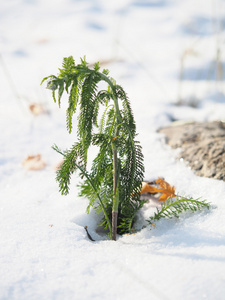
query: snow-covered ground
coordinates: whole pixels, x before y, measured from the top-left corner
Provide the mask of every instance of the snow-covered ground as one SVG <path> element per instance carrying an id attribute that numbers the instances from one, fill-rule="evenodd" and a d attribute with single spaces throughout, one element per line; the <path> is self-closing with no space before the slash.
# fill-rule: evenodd
<path id="1" fill-rule="evenodd" d="M 181 161 L 175 161 L 175 152 L 162 143 L 162 137 L 155 132 L 159 127 L 168 125 L 175 120 L 191 120 L 202 121 L 225 120 L 224 75 L 224 46 L 225 2 L 221 0 L 107 0 L 0 0 L 0 209 L 0 300 L 15 300 L 119 299 L 168 299 L 179 300 L 202 299 L 225 300 L 225 182 L 198 177 Z M 87 200 L 78 198 L 76 185 L 79 181 L 75 174 L 72 180 L 71 193 L 67 196 L 60 196 L 53 168 L 62 158 L 50 148 L 54 143 L 63 148 L 68 148 L 73 143 L 75 132 L 70 135 L 66 132 L 65 108 L 60 109 L 53 103 L 50 92 L 40 85 L 42 78 L 56 73 L 62 62 L 62 58 L 71 55 L 77 60 L 85 55 L 89 63 L 99 61 L 124 88 L 129 95 L 145 157 L 146 179 L 164 178 L 175 187 L 178 194 L 207 199 L 213 207 L 210 211 L 182 217 L 178 220 L 161 220 L 153 230 L 146 228 L 135 234 L 118 237 L 117 242 L 109 241 L 95 232 L 97 219 L 94 213 L 86 215 Z M 22 161 L 29 155 L 35 155 L 40 153 L 47 166 L 42 171 L 28 171 L 22 165 Z M 151 202 L 143 208 L 139 218 L 140 225 L 155 211 Z M 34 103 L 41 104 L 49 113 L 35 116 L 27 108 Z M 85 224 L 97 242 L 90 242 L 84 229 Z M 178 101 L 187 104 L 178 106 Z"/>

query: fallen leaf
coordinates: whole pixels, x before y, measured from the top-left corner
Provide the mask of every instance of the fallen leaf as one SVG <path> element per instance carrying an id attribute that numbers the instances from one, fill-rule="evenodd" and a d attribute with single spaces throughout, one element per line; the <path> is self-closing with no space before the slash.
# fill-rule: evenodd
<path id="1" fill-rule="evenodd" d="M 28 170 L 40 170 L 46 167 L 46 164 L 42 159 L 40 154 L 36 154 L 38 155 L 28 155 L 28 156 L 22 163 L 23 167 L 27 169 Z"/>
<path id="2" fill-rule="evenodd" d="M 42 105 L 41 104 L 33 103 L 29 105 L 29 110 L 30 110 L 32 114 L 37 115 L 41 114 L 46 113 L 46 112 Z"/>
<path id="3" fill-rule="evenodd" d="M 39 39 L 35 42 L 39 44 L 44 44 L 49 42 L 49 39 L 44 37 Z"/>
<path id="4" fill-rule="evenodd" d="M 170 197 L 176 197 L 175 192 L 175 187 L 172 186 L 163 179 L 161 178 L 160 178 L 154 182 L 158 185 L 160 186 L 158 188 L 156 185 L 156 187 L 146 182 L 143 182 L 142 185 L 141 194 L 146 193 L 152 193 L 150 194 L 157 193 L 162 193 L 158 200 L 161 201 L 165 201 Z"/>
<path id="5" fill-rule="evenodd" d="M 164 193 L 160 196 L 159 201 L 165 201 L 170 197 L 176 197 L 175 191 L 175 187 L 173 186 L 172 186 L 163 179 L 159 178 L 160 179 L 156 180 L 156 183 L 160 183 L 159 184 L 163 191 L 161 192 Z"/>
<path id="6" fill-rule="evenodd" d="M 146 193 L 158 193 L 158 189 L 151 185 L 147 182 L 142 182 L 141 194 Z"/>

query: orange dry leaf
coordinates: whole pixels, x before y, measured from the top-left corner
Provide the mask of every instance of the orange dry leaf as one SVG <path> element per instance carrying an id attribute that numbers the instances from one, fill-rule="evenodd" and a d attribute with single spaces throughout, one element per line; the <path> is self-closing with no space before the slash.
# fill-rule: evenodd
<path id="1" fill-rule="evenodd" d="M 163 191 L 163 195 L 160 196 L 159 201 L 165 201 L 170 197 L 176 197 L 175 191 L 175 187 L 173 186 L 172 186 L 164 180 L 160 178 L 157 180 L 156 181 L 157 184 L 158 182 Z"/>
<path id="2" fill-rule="evenodd" d="M 23 166 L 28 170 L 38 170 L 43 169 L 46 165 L 46 164 L 42 159 L 40 154 L 36 154 L 38 155 L 29 155 L 22 163 Z"/>
<path id="3" fill-rule="evenodd" d="M 30 110 L 32 114 L 37 115 L 45 113 L 45 111 L 42 105 L 41 104 L 33 103 L 29 105 L 29 110 Z"/>
<path id="4" fill-rule="evenodd" d="M 144 182 L 143 181 L 141 190 L 140 194 L 147 193 L 157 193 L 158 191 L 158 189 L 153 186 L 152 186 L 146 182 Z"/>
<path id="5" fill-rule="evenodd" d="M 161 201 L 165 201 L 170 197 L 176 197 L 175 192 L 175 187 L 172 186 L 164 180 L 160 178 L 154 182 L 156 183 L 157 185 L 158 183 L 160 188 L 156 187 L 153 186 L 145 182 L 146 183 L 143 183 L 141 191 L 141 194 L 146 193 L 162 193 L 158 200 Z"/>

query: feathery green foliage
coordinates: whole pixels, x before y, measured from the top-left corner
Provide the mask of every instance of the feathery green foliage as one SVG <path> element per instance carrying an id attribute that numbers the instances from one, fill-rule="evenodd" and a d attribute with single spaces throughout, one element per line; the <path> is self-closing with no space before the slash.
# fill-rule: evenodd
<path id="1" fill-rule="evenodd" d="M 161 204 L 161 208 L 160 211 L 157 207 L 157 212 L 151 217 L 147 220 L 150 225 L 151 225 L 162 218 L 179 218 L 179 215 L 184 212 L 189 211 L 193 212 L 207 208 L 208 209 L 210 208 L 210 204 L 204 200 L 200 201 L 199 199 L 188 198 L 182 197 L 176 197 L 175 201 L 171 198 L 169 198 L 165 201 L 166 202 Z"/>
<path id="2" fill-rule="evenodd" d="M 71 175 L 77 170 L 83 180 L 80 186 L 80 195 L 89 198 L 88 212 L 91 207 L 96 207 L 98 212 L 104 211 L 104 218 L 102 222 L 109 230 L 111 239 L 115 239 L 117 227 L 119 233 L 126 233 L 131 231 L 134 217 L 136 213 L 143 205 L 145 201 L 140 200 L 140 192 L 144 174 L 144 170 L 142 149 L 138 141 L 135 140 L 136 136 L 136 127 L 129 100 L 125 92 L 121 86 L 117 85 L 115 81 L 108 76 L 108 70 L 101 71 L 98 63 L 95 64 L 93 69 L 90 69 L 85 59 L 81 59 L 81 63 L 76 65 L 73 57 L 63 58 L 62 68 L 59 71 L 58 76 L 52 75 L 44 78 L 42 82 L 47 81 L 47 88 L 52 90 L 53 99 L 60 106 L 62 96 L 65 90 L 68 95 L 68 107 L 66 113 L 67 130 L 72 133 L 72 119 L 79 105 L 77 116 L 78 120 L 77 133 L 77 141 L 70 150 L 62 151 L 55 146 L 53 148 L 64 156 L 64 160 L 62 165 L 57 172 L 57 180 L 59 184 L 59 189 L 62 194 L 68 194 Z M 91 145 L 98 146 L 98 153 L 92 164 L 91 171 L 87 171 L 88 150 Z M 108 87 L 104 90 L 99 90 L 99 82 L 105 82 Z M 101 118 L 99 117 L 100 107 L 105 107 Z M 56 99 L 56 90 L 59 96 Z"/>

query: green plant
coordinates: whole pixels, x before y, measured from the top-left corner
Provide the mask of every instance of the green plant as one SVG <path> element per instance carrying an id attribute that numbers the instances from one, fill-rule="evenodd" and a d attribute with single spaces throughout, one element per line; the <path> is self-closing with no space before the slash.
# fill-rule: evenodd
<path id="1" fill-rule="evenodd" d="M 63 64 L 58 76 L 53 75 L 43 78 L 42 83 L 47 80 L 47 88 L 51 90 L 54 101 L 60 106 L 62 96 L 65 89 L 69 96 L 68 99 L 68 107 L 66 112 L 67 128 L 70 134 L 72 131 L 72 118 L 76 111 L 78 115 L 77 136 L 77 142 L 73 145 L 71 149 L 63 151 L 56 146 L 52 147 L 64 156 L 63 162 L 57 173 L 56 178 L 59 184 L 60 192 L 65 195 L 69 192 L 70 179 L 72 174 L 77 170 L 83 180 L 80 186 L 80 195 L 89 198 L 88 212 L 94 205 L 98 213 L 103 211 L 104 215 L 102 223 L 109 230 L 110 238 L 116 241 L 117 227 L 119 233 L 130 233 L 136 212 L 142 207 L 145 201 L 140 200 L 140 192 L 142 185 L 144 170 L 142 149 L 138 141 L 135 140 L 136 134 L 136 127 L 129 101 L 125 92 L 121 86 L 117 85 L 115 81 L 108 76 L 108 70 L 100 71 L 99 63 L 94 64 L 94 68 L 90 69 L 85 59 L 81 59 L 81 63 L 76 65 L 72 56 L 63 59 Z M 88 172 L 87 168 L 88 150 L 91 145 L 98 146 L 98 153 L 92 163 L 92 167 Z M 106 84 L 106 89 L 99 89 L 100 82 Z M 100 107 L 104 108 L 101 118 L 99 118 Z M 58 91 L 58 96 L 56 100 L 56 91 Z"/>
<path id="2" fill-rule="evenodd" d="M 153 214 L 155 215 L 151 217 L 147 220 L 150 225 L 154 224 L 154 223 L 162 218 L 179 218 L 179 215 L 184 212 L 189 211 L 194 212 L 205 208 L 209 209 L 210 208 L 210 204 L 204 200 L 200 201 L 198 198 L 197 200 L 192 198 L 178 197 L 178 195 L 174 201 L 171 197 L 161 204 L 161 208 L 159 211 L 158 207 L 156 213 Z"/>

